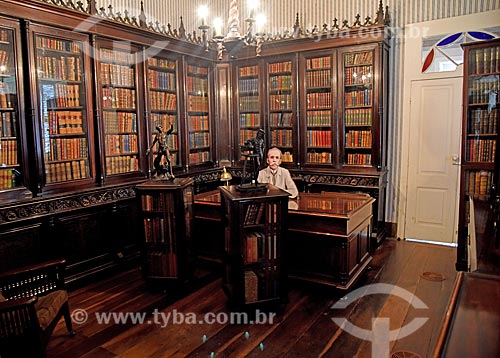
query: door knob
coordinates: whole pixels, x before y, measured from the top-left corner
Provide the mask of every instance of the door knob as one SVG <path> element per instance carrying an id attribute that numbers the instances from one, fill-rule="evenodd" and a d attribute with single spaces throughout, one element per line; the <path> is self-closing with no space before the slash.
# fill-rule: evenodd
<path id="1" fill-rule="evenodd" d="M 453 155 L 452 158 L 452 164 L 455 165 L 460 165 L 460 159 L 458 155 Z"/>

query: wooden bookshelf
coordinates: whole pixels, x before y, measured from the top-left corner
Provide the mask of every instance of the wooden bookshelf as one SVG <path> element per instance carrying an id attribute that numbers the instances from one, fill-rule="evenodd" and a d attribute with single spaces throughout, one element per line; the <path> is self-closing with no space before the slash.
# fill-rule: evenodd
<path id="1" fill-rule="evenodd" d="M 267 62 L 266 67 L 268 92 L 267 90 L 267 123 L 269 136 L 268 140 L 269 148 L 274 147 L 279 147 L 283 154 L 282 163 L 293 163 L 294 159 L 294 151 L 296 119 L 296 108 L 297 104 L 296 91 L 294 84 L 296 77 L 296 60 L 293 58 L 276 59 L 272 62 Z"/>
<path id="2" fill-rule="evenodd" d="M 186 86 L 187 93 L 186 98 L 187 102 L 186 106 L 188 135 L 187 144 L 188 142 L 188 165 L 190 166 L 208 163 L 213 161 L 212 154 L 212 145 L 210 109 L 210 87 L 209 83 L 210 77 L 210 69 L 209 65 L 195 64 L 187 63 Z"/>
<path id="3" fill-rule="evenodd" d="M 464 105 L 462 131 L 462 153 L 459 212 L 458 242 L 457 257 L 457 270 L 467 270 L 469 265 L 468 242 L 470 214 L 469 201 L 474 199 L 476 222 L 483 223 L 487 226 L 477 228 L 478 235 L 493 232 L 500 209 L 498 204 L 500 196 L 498 188 L 499 180 L 498 125 L 500 113 L 500 100 L 497 94 L 500 89 L 500 40 L 493 40 L 464 44 L 464 80 L 463 101 Z M 489 208 L 491 204 L 495 213 L 491 215 Z M 494 240 L 493 237 L 486 240 L 484 244 Z M 497 239 L 498 245 L 498 231 L 496 231 Z"/>
<path id="4" fill-rule="evenodd" d="M 271 185 L 266 192 L 245 193 L 239 192 L 236 186 L 220 187 L 221 199 L 221 207 L 223 211 L 223 223 L 225 235 L 225 254 L 224 263 L 225 269 L 224 288 L 232 305 L 239 308 L 282 303 L 287 302 L 286 268 L 284 264 L 285 241 L 284 236 L 287 227 L 288 203 L 287 193 Z"/>
<path id="5" fill-rule="evenodd" d="M 173 131 L 168 137 L 168 145 L 171 156 L 170 160 L 173 167 L 177 167 L 180 165 L 179 152 L 179 137 L 178 82 L 179 61 L 171 56 L 162 55 L 158 55 L 147 59 L 147 80 L 150 120 L 150 131 L 153 135 L 151 141 L 153 141 L 157 126 L 161 125 L 164 131 L 168 131 L 171 125 L 173 126 Z"/>
<path id="6" fill-rule="evenodd" d="M 155 180 L 140 184 L 136 188 L 137 196 L 142 218 L 143 236 L 143 246 L 142 251 L 143 263 L 143 274 L 148 283 L 161 285 L 170 282 L 186 282 L 189 278 L 189 257 L 190 251 L 193 196 L 193 180 L 188 178 L 183 178 L 170 181 Z"/>
<path id="7" fill-rule="evenodd" d="M 92 156 L 93 140 L 90 139 L 93 132 L 92 118 L 88 117 L 91 110 L 88 86 L 89 79 L 84 75 L 88 64 L 89 45 L 87 36 L 67 31 L 57 31 L 52 28 L 34 24 L 32 28 L 32 38 L 35 56 L 33 62 L 36 75 L 35 89 L 38 106 L 38 118 L 37 133 L 41 144 L 39 157 L 43 166 L 41 174 L 43 182 L 42 191 L 50 191 L 63 186 L 69 182 L 80 181 L 89 185 L 94 181 L 95 171 Z"/>

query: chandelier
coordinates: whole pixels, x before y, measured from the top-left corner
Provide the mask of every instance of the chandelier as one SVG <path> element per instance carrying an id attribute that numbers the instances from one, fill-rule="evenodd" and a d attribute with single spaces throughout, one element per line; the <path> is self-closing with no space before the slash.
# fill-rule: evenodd
<path id="1" fill-rule="evenodd" d="M 224 36 L 224 27 L 222 18 L 214 18 L 212 27 L 207 24 L 209 11 L 208 7 L 203 5 L 198 8 L 198 15 L 201 19 L 201 25 L 198 27 L 202 33 L 202 40 L 205 50 L 208 51 L 212 43 L 215 44 L 218 59 L 222 61 L 224 52 L 228 53 L 231 58 L 236 58 L 235 54 L 244 46 L 255 46 L 256 50 L 256 56 L 260 56 L 262 49 L 262 45 L 265 33 L 261 30 L 266 20 L 264 15 L 260 14 L 255 17 L 255 10 L 258 6 L 258 0 L 248 0 L 248 7 L 250 11 L 249 17 L 244 21 L 248 23 L 246 35 L 241 35 L 239 31 L 239 13 L 237 0 L 231 0 L 229 13 L 228 26 L 228 31 Z M 207 32 L 213 28 L 212 37 L 208 40 Z"/>

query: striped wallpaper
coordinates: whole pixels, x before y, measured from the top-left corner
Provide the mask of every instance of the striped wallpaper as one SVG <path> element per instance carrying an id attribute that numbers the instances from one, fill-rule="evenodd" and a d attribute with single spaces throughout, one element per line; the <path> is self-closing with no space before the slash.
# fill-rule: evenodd
<path id="1" fill-rule="evenodd" d="M 400 155 L 400 138 L 403 96 L 402 32 L 405 25 L 415 23 L 471 14 L 500 9 L 500 0 L 384 0 L 384 6 L 388 6 L 394 35 L 391 45 L 390 71 L 391 75 L 389 104 L 388 139 L 388 194 L 386 208 L 386 221 L 397 223 L 397 193 L 399 189 Z M 259 10 L 267 15 L 266 31 L 274 33 L 292 29 L 295 19 L 295 14 L 299 12 L 302 28 L 311 30 L 314 25 L 320 26 L 325 23 L 331 25 L 334 18 L 338 19 L 340 24 L 345 18 L 351 25 L 358 12 L 363 20 L 367 16 L 374 18 L 379 4 L 378 0 L 318 0 L 314 1 L 298 0 L 261 0 Z M 197 18 L 196 10 L 201 3 L 210 7 L 210 18 L 220 17 L 224 19 L 228 18 L 230 0 L 144 0 L 144 9 L 148 20 L 162 24 L 170 23 L 174 28 L 179 28 L 181 15 L 186 29 L 189 33 L 196 29 L 200 22 Z M 98 7 L 107 7 L 110 3 L 117 12 L 127 9 L 132 16 L 138 16 L 140 9 L 139 0 L 98 0 Z M 240 33 L 246 30 L 244 19 L 249 16 L 245 1 L 240 1 Z"/>

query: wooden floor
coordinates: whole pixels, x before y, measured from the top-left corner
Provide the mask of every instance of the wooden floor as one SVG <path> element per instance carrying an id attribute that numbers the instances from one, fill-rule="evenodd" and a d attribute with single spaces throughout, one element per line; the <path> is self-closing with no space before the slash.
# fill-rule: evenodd
<path id="1" fill-rule="evenodd" d="M 149 292 L 142 281 L 139 270 L 131 270 L 71 292 L 70 297 L 71 310 L 84 309 L 88 314 L 88 320 L 82 324 L 75 324 L 76 337 L 69 337 L 61 320 L 48 346 L 47 357 L 211 357 L 238 357 L 371 357 L 371 343 L 352 336 L 334 323 L 331 317 L 346 317 L 352 324 L 367 330 L 372 330 L 372 317 L 389 317 L 391 331 L 402 327 L 419 317 L 429 318 L 424 326 L 409 336 L 390 342 L 389 351 L 403 358 L 403 351 L 413 352 L 422 357 L 430 357 L 435 347 L 456 278 L 455 266 L 456 252 L 454 248 L 389 239 L 385 241 L 374 254 L 370 269 L 356 287 L 365 287 L 369 284 L 380 283 L 390 284 L 407 290 L 425 303 L 429 309 L 417 309 L 405 300 L 394 295 L 372 294 L 355 301 L 343 309 L 331 309 L 332 305 L 341 300 L 344 293 L 316 286 L 305 286 L 291 281 L 289 301 L 284 312 L 276 318 L 273 324 L 170 324 L 164 327 L 154 323 L 154 316 L 159 323 L 160 314 L 153 315 L 154 311 L 174 315 L 196 315 L 197 321 L 207 313 L 229 313 L 220 278 L 216 277 L 209 282 L 198 282 L 199 288 L 178 298 L 174 295 Z M 146 323 L 134 324 L 130 321 L 125 324 L 97 323 L 96 313 L 105 312 L 147 312 Z M 436 279 L 443 274 L 444 280 L 430 280 L 421 276 L 426 272 L 433 273 L 428 277 Z"/>

